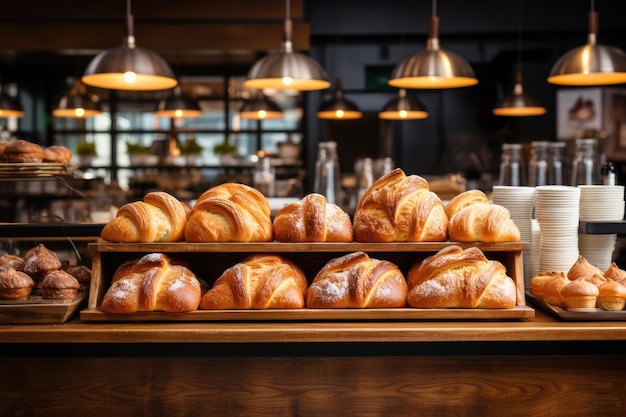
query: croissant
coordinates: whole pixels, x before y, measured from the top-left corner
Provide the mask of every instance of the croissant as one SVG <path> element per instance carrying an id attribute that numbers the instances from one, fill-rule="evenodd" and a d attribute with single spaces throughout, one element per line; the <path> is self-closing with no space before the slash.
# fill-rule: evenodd
<path id="1" fill-rule="evenodd" d="M 324 195 L 314 193 L 306 196 L 299 201 L 289 204 L 281 209 L 276 215 L 273 223 L 275 240 L 283 242 L 353 242 L 352 222 L 348 214 L 335 204 L 328 203 Z"/>
<path id="2" fill-rule="evenodd" d="M 417 308 L 513 308 L 516 304 L 516 285 L 512 278 L 506 276 L 506 269 L 500 262 L 488 260 L 479 248 L 473 247 L 464 250 L 456 245 L 451 245 L 424 260 L 413 265 L 409 271 L 408 276 L 409 291 L 407 299 L 410 306 Z"/>
<path id="3" fill-rule="evenodd" d="M 270 215 L 271 211 L 268 201 L 258 190 L 244 184 L 226 183 L 211 188 L 200 196 L 192 210 L 184 232 L 185 239 L 189 242 L 240 242 L 273 241 L 272 221 Z"/>
<path id="4" fill-rule="evenodd" d="M 406 176 L 402 169 L 396 168 L 380 178 L 361 196 L 355 212 L 353 224 L 355 241 L 362 242 L 423 241 L 445 241 L 447 237 L 447 231 L 448 219 L 443 204 L 437 195 L 429 191 L 427 180 L 415 175 Z"/>
<path id="5" fill-rule="evenodd" d="M 252 255 L 228 269 L 217 279 L 212 288 L 204 294 L 200 303 L 200 309 L 295 309 L 304 307 L 304 297 L 307 287 L 307 281 L 300 268 L 287 259 L 276 255 Z"/>
<path id="6" fill-rule="evenodd" d="M 137 260 L 129 261 L 121 265 L 115 272 L 110 286 L 102 299 L 101 308 L 102 312 L 126 314 L 145 311 L 187 312 L 197 309 L 202 295 L 200 282 L 193 273 L 185 266 L 173 261 L 166 255 L 159 253 L 151 253 Z"/>
<path id="7" fill-rule="evenodd" d="M 363 252 L 355 252 L 331 260 L 318 272 L 307 291 L 306 298 L 306 305 L 310 308 L 389 308 L 406 306 L 406 300 L 408 289 L 406 279 L 397 266 L 391 262 L 384 260 L 373 259 Z"/>
<path id="8" fill-rule="evenodd" d="M 144 196 L 143 201 L 138 201 L 125 204 L 118 211 L 115 218 L 105 225 L 100 236 L 105 240 L 119 242 L 173 242 L 182 241 L 184 237 L 184 230 L 189 211 L 188 206 L 171 195 L 165 192 L 150 192 Z"/>
<path id="9" fill-rule="evenodd" d="M 450 241 L 467 242 L 515 242 L 520 241 L 520 230 L 510 216 L 510 212 L 506 207 L 486 202 L 486 198 L 476 198 L 483 192 L 476 190 L 470 190 L 456 196 L 447 206 L 446 211 L 451 214 L 448 226 L 448 232 Z"/>

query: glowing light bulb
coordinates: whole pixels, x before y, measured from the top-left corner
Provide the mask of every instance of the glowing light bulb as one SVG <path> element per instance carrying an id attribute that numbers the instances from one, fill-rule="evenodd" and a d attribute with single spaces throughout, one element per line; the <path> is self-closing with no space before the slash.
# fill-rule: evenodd
<path id="1" fill-rule="evenodd" d="M 283 85 L 291 85 L 293 83 L 293 79 L 291 77 L 287 76 L 285 77 L 283 77 L 282 80 Z"/>
<path id="2" fill-rule="evenodd" d="M 84 117 L 85 113 L 85 110 L 82 108 L 76 108 L 74 111 L 75 115 L 78 117 Z"/>
<path id="3" fill-rule="evenodd" d="M 137 77 L 136 73 L 129 71 L 124 73 L 124 80 L 125 82 L 130 84 L 135 82 Z"/>
<path id="4" fill-rule="evenodd" d="M 337 110 L 336 113 L 336 117 L 339 118 L 343 118 L 344 116 L 344 111 L 342 110 Z"/>
<path id="5" fill-rule="evenodd" d="M 264 110 L 259 110 L 258 113 L 258 117 L 259 119 L 263 119 L 266 118 L 267 114 L 268 113 Z"/>
<path id="6" fill-rule="evenodd" d="M 407 116 L 407 111 L 405 110 L 400 110 L 399 113 L 399 117 L 402 118 L 406 118 Z"/>
<path id="7" fill-rule="evenodd" d="M 183 111 L 179 109 L 176 109 L 174 113 L 175 117 L 178 117 L 179 118 L 183 116 Z"/>

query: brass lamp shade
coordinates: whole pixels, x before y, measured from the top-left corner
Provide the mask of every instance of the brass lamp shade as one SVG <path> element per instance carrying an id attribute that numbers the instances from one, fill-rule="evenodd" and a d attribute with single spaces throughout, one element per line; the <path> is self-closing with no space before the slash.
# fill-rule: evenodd
<path id="1" fill-rule="evenodd" d="M 550 83 L 560 85 L 583 86 L 610 85 L 626 83 L 626 54 L 618 48 L 597 44 L 598 20 L 598 12 L 591 11 L 589 15 L 589 24 L 590 30 L 588 36 L 587 44 L 569 51 L 558 60 L 553 67 L 547 80 Z"/>
<path id="2" fill-rule="evenodd" d="M 64 96 L 60 99 L 58 107 L 52 111 L 53 117 L 76 118 L 84 118 L 96 116 L 101 113 L 97 97 L 87 94 L 84 84 L 77 80 L 68 94 Z"/>
<path id="3" fill-rule="evenodd" d="M 194 118 L 202 116 L 202 111 L 197 101 L 186 95 L 182 94 L 180 87 L 176 87 L 174 93 L 168 97 L 159 101 L 155 115 L 160 117 L 179 118 Z"/>
<path id="4" fill-rule="evenodd" d="M 416 53 L 406 58 L 395 67 L 388 82 L 389 85 L 400 88 L 419 89 L 442 89 L 466 87 L 478 84 L 476 77 L 469 63 L 458 54 L 441 49 L 438 36 L 439 28 L 439 20 L 437 16 L 431 16 L 429 24 L 429 36 L 425 50 Z"/>
<path id="5" fill-rule="evenodd" d="M 178 82 L 166 61 L 157 54 L 149 50 L 135 46 L 133 15 L 130 12 L 130 0 L 127 9 L 127 34 L 122 45 L 99 53 L 88 65 L 81 80 L 86 85 L 107 89 L 139 91 L 163 90 L 175 87 Z"/>
<path id="6" fill-rule="evenodd" d="M 400 89 L 397 97 L 389 101 L 378 115 L 380 119 L 391 120 L 399 120 L 424 119 L 428 117 L 428 113 L 422 103 L 412 97 L 408 96 L 405 89 Z"/>
<path id="7" fill-rule="evenodd" d="M 284 24 L 283 40 L 280 51 L 271 52 L 253 65 L 247 75 L 244 86 L 260 90 L 268 88 L 272 89 L 308 91 L 327 89 L 330 85 L 326 72 L 315 60 L 308 56 L 293 50 L 292 39 L 292 23 L 289 10 L 289 0 L 286 0 L 286 17 Z"/>
<path id="8" fill-rule="evenodd" d="M 513 94 L 504 98 L 492 111 L 493 114 L 497 116 L 511 116 L 515 117 L 536 116 L 542 115 L 546 113 L 546 108 L 544 107 L 534 98 L 524 94 L 521 77 L 518 73 L 518 78 L 513 90 Z"/>
<path id="9" fill-rule="evenodd" d="M 273 119 L 277 119 L 283 117 L 283 112 L 277 104 L 266 98 L 260 91 L 256 98 L 246 101 L 242 106 L 239 112 L 240 117 L 246 119 L 254 119 L 258 120 Z"/>
<path id="10" fill-rule="evenodd" d="M 0 90 L 0 118 L 12 118 L 10 117 L 20 118 L 24 116 L 24 112 L 18 99 L 12 97 L 8 95 L 4 92 Z"/>
<path id="11" fill-rule="evenodd" d="M 318 118 L 332 120 L 339 120 L 358 119 L 362 117 L 362 113 L 355 103 L 345 98 L 343 92 L 341 85 L 341 81 L 337 79 L 335 93 L 333 99 L 322 104 L 318 110 L 317 115 Z"/>

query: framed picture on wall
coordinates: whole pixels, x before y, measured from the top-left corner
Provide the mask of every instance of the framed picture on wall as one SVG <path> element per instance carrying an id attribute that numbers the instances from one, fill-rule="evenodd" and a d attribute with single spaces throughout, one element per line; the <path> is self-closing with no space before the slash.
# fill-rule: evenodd
<path id="1" fill-rule="evenodd" d="M 626 88 L 605 88 L 604 95 L 604 99 L 606 111 L 604 117 L 604 128 L 606 140 L 604 149 L 608 159 L 615 161 L 626 161 Z"/>
<path id="2" fill-rule="evenodd" d="M 557 135 L 559 140 L 568 140 L 585 137 L 597 137 L 603 128 L 604 116 L 604 107 L 603 92 L 602 88 L 581 88 L 579 89 L 565 89 L 557 91 Z"/>

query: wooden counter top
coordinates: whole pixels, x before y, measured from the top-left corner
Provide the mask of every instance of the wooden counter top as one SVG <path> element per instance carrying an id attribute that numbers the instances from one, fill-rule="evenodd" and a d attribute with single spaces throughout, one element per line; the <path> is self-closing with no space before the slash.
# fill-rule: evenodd
<path id="1" fill-rule="evenodd" d="M 420 321 L 390 322 L 384 321 L 366 322 L 259 322 L 125 323 L 87 323 L 76 319 L 65 324 L 53 325 L 0 325 L 0 343 L 248 343 L 383 342 L 520 342 L 543 341 L 593 341 L 626 340 L 626 322 L 567 322 L 558 320 L 538 310 L 535 318 L 530 319 L 503 321 Z"/>

